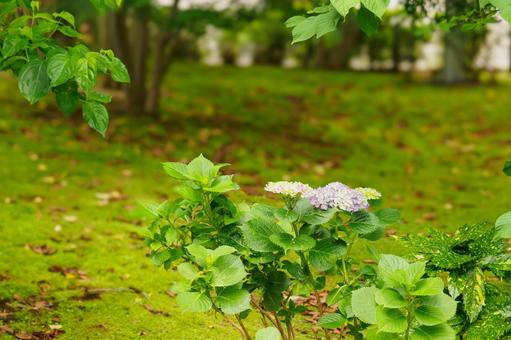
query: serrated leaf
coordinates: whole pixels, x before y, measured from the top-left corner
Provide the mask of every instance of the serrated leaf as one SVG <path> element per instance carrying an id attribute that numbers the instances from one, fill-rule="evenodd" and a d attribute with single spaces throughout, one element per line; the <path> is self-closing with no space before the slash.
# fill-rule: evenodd
<path id="1" fill-rule="evenodd" d="M 410 293 L 411 295 L 420 296 L 437 295 L 442 293 L 444 288 L 444 283 L 442 279 L 437 277 L 438 278 L 428 278 L 419 280 L 416 284 L 414 289 Z"/>
<path id="2" fill-rule="evenodd" d="M 353 314 L 359 319 L 364 322 L 370 324 L 377 324 L 376 315 L 376 311 L 375 294 L 377 290 L 375 287 L 365 287 L 357 290 L 353 291 L 351 301 Z"/>
<path id="3" fill-rule="evenodd" d="M 405 299 L 397 290 L 390 288 L 384 288 L 379 290 L 375 294 L 375 301 L 380 305 L 387 308 L 400 308 L 405 307 L 407 303 Z"/>
<path id="4" fill-rule="evenodd" d="M 181 292 L 183 293 L 178 293 L 177 297 L 177 301 L 183 311 L 188 312 L 206 312 L 210 310 L 212 306 L 212 302 L 210 298 L 206 294 L 198 292 Z"/>
<path id="5" fill-rule="evenodd" d="M 337 313 L 331 313 L 323 316 L 318 320 L 317 325 L 318 326 L 328 329 L 332 329 L 339 328 L 345 324 L 346 320 L 341 314 Z"/>
<path id="6" fill-rule="evenodd" d="M 235 285 L 241 281 L 245 278 L 247 274 L 240 258 L 236 256 L 232 255 L 225 255 L 218 258 L 210 269 L 212 277 L 211 285 L 215 287 L 223 287 Z"/>
<path id="7" fill-rule="evenodd" d="M 361 3 L 371 12 L 379 18 L 381 19 L 390 2 L 390 0 L 361 0 Z"/>
<path id="8" fill-rule="evenodd" d="M 303 251 L 308 250 L 312 248 L 316 245 L 316 241 L 308 235 L 302 234 L 295 238 L 291 235 L 287 233 L 281 233 L 275 234 L 270 236 L 270 241 L 281 247 L 286 250 L 290 249 L 299 251 Z"/>
<path id="9" fill-rule="evenodd" d="M 454 316 L 456 312 L 457 305 L 456 301 L 446 294 L 440 294 L 433 296 L 427 296 L 419 298 L 419 305 L 416 309 L 415 314 L 416 320 L 421 324 L 430 326 L 445 322 Z"/>
<path id="10" fill-rule="evenodd" d="M 379 331 L 390 333 L 402 333 L 406 330 L 408 325 L 406 316 L 398 309 L 391 309 L 378 306 L 376 310 L 376 316 L 377 324 Z"/>
<path id="11" fill-rule="evenodd" d="M 414 329 L 410 337 L 410 340 L 453 340 L 456 338 L 456 334 L 452 328 L 446 324 L 439 324 L 441 325 L 429 326 L 421 326 Z"/>
<path id="12" fill-rule="evenodd" d="M 178 273 L 183 277 L 188 280 L 191 281 L 195 280 L 199 275 L 199 270 L 192 264 L 188 262 L 184 262 L 186 263 L 182 263 L 177 266 Z"/>
<path id="13" fill-rule="evenodd" d="M 312 265 L 317 269 L 323 271 L 327 270 L 336 265 L 336 261 L 346 254 L 347 246 L 345 242 L 341 240 L 336 240 L 330 238 L 318 241 L 313 248 L 309 250 L 309 259 Z"/>
<path id="14" fill-rule="evenodd" d="M 354 213 L 352 217 L 349 222 L 349 225 L 353 231 L 363 235 L 365 234 L 369 234 L 373 232 L 381 225 L 379 219 L 375 214 L 363 210 Z"/>
<path id="15" fill-rule="evenodd" d="M 236 287 L 225 287 L 227 288 L 220 289 L 216 292 L 218 293 L 216 302 L 222 311 L 227 314 L 238 314 L 249 309 L 250 309 L 250 295 L 248 291 L 243 289 L 240 289 Z"/>
<path id="16" fill-rule="evenodd" d="M 261 252 L 272 252 L 281 250 L 281 248 L 270 240 L 270 236 L 285 232 L 275 223 L 271 219 L 257 218 L 249 221 L 245 225 L 240 226 L 243 236 L 243 238 L 246 244 L 250 249 Z"/>
<path id="17" fill-rule="evenodd" d="M 331 3 L 334 8 L 338 11 L 341 16 L 346 17 L 350 10 L 360 4 L 360 0 L 330 0 Z"/>
<path id="18" fill-rule="evenodd" d="M 174 162 L 167 162 L 162 164 L 165 172 L 170 176 L 174 178 L 182 180 L 187 179 L 187 165 L 182 163 Z"/>

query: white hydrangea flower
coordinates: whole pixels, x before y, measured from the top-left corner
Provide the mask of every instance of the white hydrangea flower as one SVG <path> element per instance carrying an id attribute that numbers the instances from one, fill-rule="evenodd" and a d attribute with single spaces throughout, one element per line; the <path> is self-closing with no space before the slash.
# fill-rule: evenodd
<path id="1" fill-rule="evenodd" d="M 299 182 L 280 181 L 276 182 L 271 182 L 267 183 L 265 187 L 265 191 L 271 192 L 276 194 L 280 194 L 286 196 L 293 197 L 304 196 L 313 190 L 309 185 Z"/>
<path id="2" fill-rule="evenodd" d="M 369 200 L 374 200 L 378 199 L 382 197 L 382 195 L 379 191 L 375 190 L 377 189 L 360 187 L 355 189 L 356 190 L 363 194 L 366 199 Z"/>

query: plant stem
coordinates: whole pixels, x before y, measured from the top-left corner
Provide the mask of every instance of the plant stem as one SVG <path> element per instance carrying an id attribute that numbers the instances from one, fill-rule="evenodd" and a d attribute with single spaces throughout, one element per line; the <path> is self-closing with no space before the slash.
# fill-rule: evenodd
<path id="1" fill-rule="evenodd" d="M 277 315 L 276 312 L 272 312 L 273 315 L 278 329 L 282 336 L 283 340 L 289 340 Z"/>
<path id="2" fill-rule="evenodd" d="M 350 280 L 349 279 L 349 273 L 347 269 L 346 263 L 346 259 L 350 256 L 354 243 L 356 242 L 358 238 L 358 234 L 354 232 L 354 235 L 352 239 L 348 245 L 346 253 L 341 259 L 342 263 L 343 276 L 345 284 L 349 284 Z"/>
<path id="3" fill-rule="evenodd" d="M 413 307 L 412 301 L 409 300 L 408 303 L 408 307 L 407 324 L 407 328 L 405 334 L 405 340 L 408 340 L 410 335 L 411 327 L 412 322 L 414 317 L 413 310 L 414 305 Z"/>
<path id="4" fill-rule="evenodd" d="M 251 340 L 251 338 L 241 318 L 238 314 L 236 314 L 236 318 L 243 332 L 245 340 Z"/>

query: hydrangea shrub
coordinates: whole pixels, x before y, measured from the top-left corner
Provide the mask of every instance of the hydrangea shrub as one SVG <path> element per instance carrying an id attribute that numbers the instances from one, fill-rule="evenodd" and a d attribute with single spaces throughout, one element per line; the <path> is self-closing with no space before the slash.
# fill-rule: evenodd
<path id="1" fill-rule="evenodd" d="M 255 335 L 256 339 L 296 339 L 295 322 L 307 311 L 315 313 L 318 319 L 314 329 L 320 328 L 324 338 L 331 339 L 334 333 L 370 339 L 451 339 L 467 330 L 454 326 L 454 321 L 463 311 L 459 295 L 452 294 L 452 279 L 431 268 L 437 262 L 426 254 L 428 248 L 415 252 L 423 261 L 411 263 L 394 255 L 380 255 L 370 246 L 370 254 L 379 265 L 361 263 L 351 256 L 353 247 L 359 240 L 376 241 L 382 237 L 386 227 L 401 220 L 396 209 L 375 209 L 383 196 L 377 190 L 370 188 L 352 188 L 340 182 L 334 182 L 318 188 L 299 182 L 270 182 L 264 188 L 281 202 L 274 205 L 256 203 L 251 205 L 233 201 L 227 193 L 240 189 L 231 176 L 220 173 L 227 164 L 215 164 L 201 155 L 187 164 L 171 162 L 162 164 L 165 172 L 177 182 L 175 200 L 146 206 L 155 218 L 147 230 L 146 243 L 150 249 L 150 255 L 155 265 L 177 270 L 181 278 L 171 286 L 179 304 L 185 312 L 214 312 L 221 315 L 247 339 L 253 338 L 243 322 L 250 313 L 259 313 L 262 327 Z M 501 218 L 494 237 L 509 236 L 507 218 Z M 478 263 L 500 263 L 500 253 L 487 253 L 499 259 L 481 258 Z M 304 300 L 314 301 L 304 304 Z"/>

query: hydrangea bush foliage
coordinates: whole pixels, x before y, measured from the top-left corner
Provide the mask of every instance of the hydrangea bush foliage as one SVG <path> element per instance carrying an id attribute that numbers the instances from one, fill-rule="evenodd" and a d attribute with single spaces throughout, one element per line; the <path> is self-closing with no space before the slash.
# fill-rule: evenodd
<path id="1" fill-rule="evenodd" d="M 385 227 L 400 220 L 400 213 L 394 209 L 378 209 L 382 194 L 372 188 L 352 188 L 337 181 L 318 188 L 299 182 L 270 182 L 264 189 L 279 198 L 280 204 L 272 205 L 257 203 L 251 205 L 232 201 L 227 193 L 239 189 L 232 176 L 220 174 L 225 164 L 215 164 L 201 155 L 187 164 L 171 162 L 163 164 L 164 171 L 178 183 L 176 189 L 179 199 L 145 206 L 155 218 L 147 230 L 146 242 L 154 265 L 177 270 L 181 278 L 172 288 L 184 312 L 214 312 L 221 315 L 247 339 L 254 337 L 247 329 L 244 321 L 250 313 L 259 313 L 262 327 L 255 335 L 256 339 L 296 339 L 295 323 L 307 310 L 319 316 L 314 329 L 320 328 L 324 338 L 331 339 L 336 334 L 359 338 L 378 339 L 454 339 L 457 333 L 466 332 L 467 327 L 457 327 L 459 317 L 473 320 L 478 317 L 467 313 L 466 303 L 453 290 L 453 278 L 463 277 L 447 268 L 436 268 L 438 261 L 427 255 L 427 246 L 415 253 L 422 261 L 411 262 L 393 255 L 380 255 L 371 247 L 367 247 L 377 266 L 360 262 L 352 257 L 352 248 L 359 240 L 376 241 L 384 236 Z M 464 272 L 498 268 L 494 273 L 504 273 L 502 267 L 507 261 L 500 248 L 477 257 L 470 257 Z M 503 238 L 509 236 L 506 222 L 492 236 Z M 304 304 L 304 298 L 314 302 Z M 454 246 L 454 241 L 444 247 Z"/>

